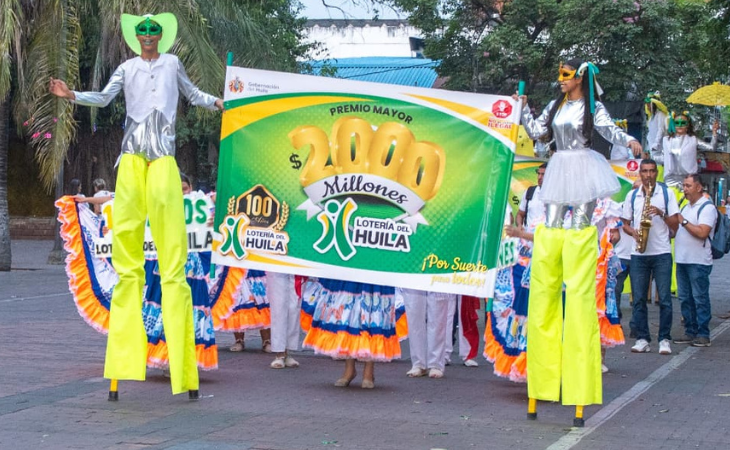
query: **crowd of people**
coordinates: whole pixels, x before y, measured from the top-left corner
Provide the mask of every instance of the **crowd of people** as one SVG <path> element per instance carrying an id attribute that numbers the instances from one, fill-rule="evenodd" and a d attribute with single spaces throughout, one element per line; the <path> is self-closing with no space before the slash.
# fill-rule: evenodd
<path id="1" fill-rule="evenodd" d="M 105 372 L 106 378 L 144 380 L 147 367 L 169 368 L 173 393 L 188 391 L 191 399 L 199 399 L 197 367 L 206 370 L 218 368 L 216 332 L 233 332 L 232 353 L 245 350 L 245 332 L 259 331 L 263 352 L 274 354 L 271 369 L 298 368 L 293 353 L 302 347 L 344 361 L 344 372 L 333 385 L 347 388 L 357 375 L 356 361 L 364 361 L 361 388 L 375 387 L 375 363 L 401 358 L 401 340 L 407 337 L 411 362 L 407 377 L 443 378 L 458 335 L 459 356 L 466 367 L 477 367 L 480 298 L 227 267 L 211 269 L 210 254 L 186 250 L 181 195 L 191 195 L 192 181 L 178 172 L 175 160 L 175 115 L 180 91 L 193 105 L 222 110 L 223 102 L 192 85 L 179 59 L 166 53 L 175 39 L 175 17 L 165 13 L 154 16 L 122 16 L 122 28 L 126 42 L 139 56 L 120 65 L 102 92 L 73 92 L 60 80 L 51 79 L 49 91 L 81 105 L 105 106 L 123 89 L 126 97 L 127 119 L 115 193 L 107 192 L 105 180 L 94 180 L 94 197 L 82 197 L 80 184 L 57 204 L 67 251 L 71 290 L 81 315 L 96 329 L 109 334 Z M 559 67 L 560 94 L 535 118 L 523 95 L 522 121 L 530 137 L 555 149 L 548 162 L 537 167 L 537 185 L 525 191 L 515 219 L 508 213 L 504 235 L 519 240 L 519 257 L 515 264 L 498 270 L 493 298 L 485 300 L 484 354 L 497 375 L 528 384 L 529 416 L 536 417 L 536 400 L 548 400 L 576 406 L 576 423 L 582 424 L 582 406 L 602 402 L 602 373 L 610 370 L 603 361 L 606 349 L 624 343 L 620 305 L 626 276 L 630 274 L 633 303 L 629 330 L 636 340 L 630 351 L 637 353 L 651 352 L 646 300 L 653 280 L 660 302 L 659 354 L 672 354 L 672 266 L 676 262 L 677 288 L 685 330 L 673 343 L 709 347 L 711 307 L 708 292 L 713 259 L 708 244 L 718 213 L 704 193 L 702 180 L 697 173 L 697 141 L 689 114 L 669 112 L 655 92 L 647 97 L 648 142 L 645 147 L 613 121 L 602 103 L 596 65 L 573 58 Z M 640 179 L 621 204 L 610 199 L 621 187 L 606 158 L 591 149 L 594 130 L 617 147 L 617 154 L 642 158 L 639 168 Z M 106 233 L 99 205 L 114 199 L 113 260 L 91 257 L 94 240 Z M 157 250 L 155 257 L 145 257 L 140 245 L 148 219 Z M 657 181 L 662 165 L 666 184 Z"/>

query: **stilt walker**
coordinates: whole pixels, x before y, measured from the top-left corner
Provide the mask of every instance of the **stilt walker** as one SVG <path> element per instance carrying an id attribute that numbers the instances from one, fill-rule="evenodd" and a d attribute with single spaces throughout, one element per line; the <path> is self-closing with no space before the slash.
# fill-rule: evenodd
<path id="1" fill-rule="evenodd" d="M 118 399 L 117 380 L 144 380 L 146 375 L 147 341 L 141 312 L 143 288 L 145 281 L 143 244 L 145 221 L 149 220 L 154 241 L 157 248 L 163 299 L 162 314 L 168 349 L 172 394 L 188 391 L 191 401 L 199 398 L 191 292 L 185 278 L 184 268 L 187 255 L 187 244 L 180 177 L 175 158 L 175 123 L 180 91 L 194 105 L 223 110 L 222 100 L 200 91 L 188 78 L 178 57 L 165 53 L 171 48 L 177 33 L 177 20 L 171 12 L 156 15 L 135 16 L 123 13 L 120 23 L 125 41 L 138 56 L 123 63 L 113 73 L 107 86 L 100 92 L 72 92 L 63 81 L 51 79 L 49 89 L 53 94 L 85 106 L 105 107 L 123 88 L 127 110 L 121 157 L 119 158 L 113 219 L 113 265 L 120 278 L 112 295 L 104 377 L 112 380 L 108 399 Z"/>
<path id="2" fill-rule="evenodd" d="M 546 225 L 538 226 L 535 233 L 528 312 L 527 354 L 528 418 L 535 420 L 537 400 L 559 401 L 562 397 L 563 405 L 576 405 L 575 426 L 584 426 L 583 406 L 602 403 L 601 354 L 599 325 L 596 313 L 596 293 L 597 230 L 590 222 L 598 198 L 607 197 L 619 191 L 620 186 L 615 174 L 604 157 L 590 148 L 592 131 L 596 129 L 607 141 L 631 148 L 635 156 L 642 151 L 640 143 L 616 126 L 603 105 L 598 101 L 601 91 L 595 79 L 598 69 L 594 64 L 574 59 L 560 65 L 559 76 L 561 95 L 549 104 L 537 119 L 533 117 L 523 96 L 522 122 L 531 138 L 555 140 L 557 150 L 548 165 L 539 197 L 546 206 Z M 572 228 L 565 230 L 563 220 L 569 207 L 573 208 Z M 565 284 L 565 300 L 563 312 L 563 284 Z"/>

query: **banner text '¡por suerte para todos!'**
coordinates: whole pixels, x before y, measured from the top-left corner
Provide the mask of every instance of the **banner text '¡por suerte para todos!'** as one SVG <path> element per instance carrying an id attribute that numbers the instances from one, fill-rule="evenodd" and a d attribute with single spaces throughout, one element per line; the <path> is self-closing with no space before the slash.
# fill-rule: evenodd
<path id="1" fill-rule="evenodd" d="M 408 124 L 412 123 L 413 117 L 399 110 L 381 106 L 375 105 L 372 106 L 367 104 L 347 104 L 330 108 L 329 111 L 332 117 L 336 114 L 364 113 L 368 113 L 372 112 L 376 114 L 386 115 L 390 117 L 396 118 Z"/>
<path id="2" fill-rule="evenodd" d="M 488 270 L 487 266 L 478 261 L 477 263 L 463 263 L 460 257 L 453 257 L 453 263 L 449 263 L 447 260 L 441 259 L 436 254 L 430 254 L 423 259 L 422 271 L 424 271 L 428 268 L 434 267 L 438 269 L 450 269 L 457 272 L 485 272 Z"/>

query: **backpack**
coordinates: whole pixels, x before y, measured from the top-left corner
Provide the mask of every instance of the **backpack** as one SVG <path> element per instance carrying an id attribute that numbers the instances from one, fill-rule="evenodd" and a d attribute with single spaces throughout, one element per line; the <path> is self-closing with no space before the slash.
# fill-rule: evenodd
<path id="1" fill-rule="evenodd" d="M 523 225 L 527 225 L 527 214 L 529 210 L 529 204 L 533 197 L 537 186 L 535 185 L 528 187 L 528 188 L 526 192 L 526 199 L 525 214 L 523 220 Z"/>
<path id="2" fill-rule="evenodd" d="M 714 228 L 714 233 L 712 238 L 708 237 L 711 245 L 712 257 L 714 259 L 720 259 L 726 254 L 730 252 L 730 218 L 726 215 L 720 213 L 712 202 L 706 201 L 699 209 L 697 215 L 699 220 L 700 213 L 704 207 L 710 204 L 716 209 L 717 219 Z"/>

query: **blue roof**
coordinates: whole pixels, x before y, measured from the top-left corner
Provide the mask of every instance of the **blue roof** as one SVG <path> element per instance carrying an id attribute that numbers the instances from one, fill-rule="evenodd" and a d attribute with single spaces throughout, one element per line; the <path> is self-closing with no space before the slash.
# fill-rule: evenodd
<path id="1" fill-rule="evenodd" d="M 439 64 L 439 61 L 421 58 L 391 57 L 362 57 L 360 58 L 342 58 L 323 61 L 312 61 L 311 64 L 316 75 L 325 64 L 337 68 L 335 77 L 344 79 L 431 88 L 437 78 L 436 68 Z"/>

